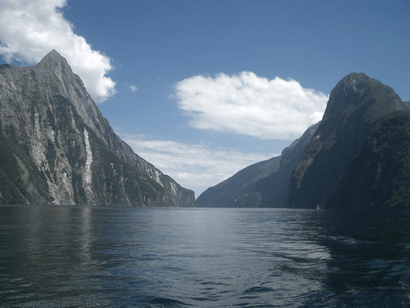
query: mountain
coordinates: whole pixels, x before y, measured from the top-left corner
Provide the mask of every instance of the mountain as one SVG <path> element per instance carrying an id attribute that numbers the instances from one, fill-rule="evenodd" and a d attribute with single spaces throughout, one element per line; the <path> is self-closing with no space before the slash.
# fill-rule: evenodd
<path id="1" fill-rule="evenodd" d="M 295 141 L 288 147 L 283 150 L 281 156 L 280 165 L 277 171 L 268 176 L 257 181 L 254 187 L 254 193 L 261 194 L 261 200 L 260 207 L 274 207 L 278 208 L 286 206 L 288 199 L 289 189 L 289 185 L 293 170 L 301 158 L 307 145 L 320 124 L 320 122 L 308 128 L 301 137 Z"/>
<path id="2" fill-rule="evenodd" d="M 225 181 L 207 190 L 197 198 L 197 204 L 201 206 L 226 207 L 280 207 L 303 208 L 363 208 L 388 206 L 393 207 L 404 207 L 410 205 L 410 102 L 403 102 L 393 89 L 362 73 L 351 73 L 343 78 L 332 91 L 322 121 L 308 129 L 303 136 L 282 152 L 281 156 L 247 167 Z"/>
<path id="3" fill-rule="evenodd" d="M 378 121 L 370 132 L 357 156 L 353 161 L 337 190 L 332 195 L 327 205 L 327 208 L 365 208 L 386 206 L 393 207 L 404 207 L 410 205 L 410 112 L 397 111 L 389 114 Z"/>
<path id="4" fill-rule="evenodd" d="M 87 92 L 80 78 L 74 74 L 66 60 L 54 49 L 39 63 L 34 67 L 18 67 L 7 65 L 0 65 L 0 203 L 26 203 L 109 205 L 146 206 L 195 206 L 194 193 L 184 188 L 133 152 L 131 148 L 117 136 Z"/>
<path id="5" fill-rule="evenodd" d="M 278 156 L 265 161 L 263 161 L 247 167 L 226 180 L 213 187 L 210 187 L 199 196 L 196 201 L 197 205 L 201 207 L 241 207 L 237 202 L 252 193 L 255 182 L 261 178 L 265 177 L 278 169 L 280 162 L 280 156 Z M 257 198 L 251 206 L 254 207 L 258 203 Z"/>
<path id="6" fill-rule="evenodd" d="M 234 175 L 216 186 L 209 188 L 198 197 L 196 201 L 199 206 L 206 207 L 282 207 L 286 204 L 290 179 L 293 169 L 299 161 L 306 146 L 319 124 L 316 124 L 307 129 L 303 136 L 295 141 L 288 147 L 283 150 L 280 156 L 249 166 Z"/>
<path id="7" fill-rule="evenodd" d="M 333 193 L 338 192 L 339 196 L 332 201 L 333 207 L 341 201 L 340 193 L 347 195 L 354 192 L 349 190 L 357 187 L 345 184 L 343 189 L 339 187 L 343 181 L 349 181 L 346 176 L 352 180 L 356 168 L 353 163 L 360 153 L 363 160 L 367 153 L 363 154 L 365 142 L 369 138 L 372 131 L 376 126 L 381 125 L 378 121 L 396 111 L 409 111 L 408 104 L 403 102 L 393 89 L 364 74 L 351 73 L 342 79 L 332 91 L 327 106 L 323 119 L 306 148 L 302 158 L 295 168 L 290 182 L 288 206 L 296 208 L 325 208 L 330 206 L 328 202 Z M 393 156 L 383 157 L 384 164 L 388 164 Z M 365 199 L 364 190 L 362 194 Z"/>

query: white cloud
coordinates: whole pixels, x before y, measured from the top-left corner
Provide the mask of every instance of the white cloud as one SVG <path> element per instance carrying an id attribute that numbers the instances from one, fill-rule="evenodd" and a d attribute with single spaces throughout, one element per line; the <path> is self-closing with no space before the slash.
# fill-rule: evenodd
<path id="1" fill-rule="evenodd" d="M 163 172 L 171 177 L 184 187 L 194 190 L 197 197 L 206 189 L 217 184 L 233 175 L 240 170 L 254 163 L 268 159 L 279 154 L 268 155 L 261 153 L 243 153 L 237 150 L 231 149 L 211 148 L 204 144 L 187 144 L 164 140 L 148 140 L 140 136 L 121 135 L 122 139 L 131 146 L 136 153 L 151 163 Z"/>
<path id="2" fill-rule="evenodd" d="M 73 31 L 73 25 L 65 19 L 60 10 L 67 5 L 67 0 L 32 0 L 28 1 L 18 0 L 1 0 L 0 7 L 0 52 L 8 62 L 14 60 L 31 63 L 37 63 L 53 49 L 57 50 L 62 56 L 66 58 L 75 73 L 81 77 L 88 91 L 97 102 L 102 102 L 115 93 L 115 82 L 105 75 L 113 68 L 108 57 L 97 51 L 93 50 L 83 37 L 76 35 Z"/>
<path id="3" fill-rule="evenodd" d="M 132 92 L 134 92 L 138 90 L 138 88 L 134 85 L 132 85 L 129 87 Z"/>
<path id="4" fill-rule="evenodd" d="M 177 83 L 175 96 L 178 101 L 178 107 L 186 112 L 186 115 L 192 118 L 189 125 L 198 129 L 231 132 L 239 134 L 252 136 L 262 139 L 278 139 L 285 140 L 298 138 L 310 126 L 321 120 L 328 100 L 328 95 L 309 89 L 305 89 L 296 80 L 284 80 L 278 77 L 272 80 L 259 77 L 251 72 L 243 72 L 238 75 L 229 76 L 222 73 L 213 78 L 201 76 L 196 76 L 185 79 Z"/>

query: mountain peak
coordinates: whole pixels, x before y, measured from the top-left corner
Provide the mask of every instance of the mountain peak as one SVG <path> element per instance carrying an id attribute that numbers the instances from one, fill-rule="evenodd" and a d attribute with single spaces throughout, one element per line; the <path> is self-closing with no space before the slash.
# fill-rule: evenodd
<path id="1" fill-rule="evenodd" d="M 332 91 L 331 95 L 336 96 L 341 95 L 345 97 L 350 95 L 354 93 L 359 93 L 365 91 L 369 86 L 373 82 L 378 82 L 377 80 L 369 78 L 366 74 L 362 73 L 356 73 L 354 72 L 347 75 L 337 83 L 336 87 Z"/>
<path id="2" fill-rule="evenodd" d="M 47 57 L 62 58 L 62 56 L 54 49 L 50 52 L 48 52 L 50 53 L 46 55 L 45 58 Z"/>
<path id="3" fill-rule="evenodd" d="M 70 72 L 72 72 L 70 67 L 68 63 L 65 58 L 60 55 L 54 48 L 53 50 L 46 55 L 36 66 L 37 69 L 43 69 L 47 68 L 53 70 L 59 70 L 64 71 L 62 70 L 67 70 Z"/>
<path id="4" fill-rule="evenodd" d="M 339 93 L 344 95 L 345 98 L 351 95 L 363 95 L 367 93 L 371 88 L 380 90 L 387 87 L 382 83 L 379 80 L 368 77 L 365 73 L 356 73 L 354 72 L 347 75 L 342 79 L 338 83 L 332 91 L 335 94 Z"/>
<path id="5" fill-rule="evenodd" d="M 184 188 L 133 152 L 130 146 L 118 137 L 87 92 L 79 76 L 73 73 L 68 63 L 56 50 L 52 50 L 34 67 L 22 67 L 0 68 L 0 204 L 24 203 L 45 204 L 68 204 L 146 206 L 195 206 L 194 193 Z M 8 178 L 7 173 L 16 175 Z"/>
<path id="6" fill-rule="evenodd" d="M 396 111 L 408 110 L 407 105 L 402 102 L 400 98 L 391 87 L 385 85 L 381 82 L 362 73 L 351 73 L 343 78 L 331 92 L 325 113 L 321 123 L 306 148 L 302 158 L 294 170 L 292 177 L 288 205 L 292 207 L 303 207 L 314 208 L 318 205 L 325 206 L 331 195 L 338 187 L 352 162 L 361 149 L 370 130 L 378 120 Z"/>
<path id="7" fill-rule="evenodd" d="M 331 117 L 333 121 L 339 121 L 343 122 L 354 113 L 355 110 L 360 111 L 366 121 L 371 121 L 376 119 L 380 116 L 390 111 L 403 110 L 407 109 L 399 97 L 391 87 L 385 85 L 378 80 L 369 77 L 363 73 L 350 73 L 341 80 L 331 92 L 323 120 L 326 123 Z"/>
<path id="8" fill-rule="evenodd" d="M 352 72 L 344 77 L 339 83 L 340 85 L 340 83 L 356 85 L 360 82 L 367 82 L 371 79 L 364 73 L 360 73 Z"/>

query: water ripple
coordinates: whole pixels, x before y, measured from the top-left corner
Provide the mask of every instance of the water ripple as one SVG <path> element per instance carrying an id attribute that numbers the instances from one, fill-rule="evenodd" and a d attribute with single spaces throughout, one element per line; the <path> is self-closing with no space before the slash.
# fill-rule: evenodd
<path id="1" fill-rule="evenodd" d="M 345 307 L 354 306 L 367 307 L 410 306 L 410 212 L 374 214 L 327 211 L 307 211 L 263 209 L 156 209 L 41 207 L 0 207 L 0 307 L 62 307 L 85 306 L 118 307 Z"/>

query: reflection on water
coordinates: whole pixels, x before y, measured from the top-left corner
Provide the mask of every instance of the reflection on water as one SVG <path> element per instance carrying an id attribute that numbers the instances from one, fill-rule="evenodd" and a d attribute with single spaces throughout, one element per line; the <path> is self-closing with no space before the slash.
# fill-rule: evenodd
<path id="1" fill-rule="evenodd" d="M 128 307 L 321 307 L 389 307 L 410 305 L 410 213 L 405 211 L 365 212 L 259 209 L 169 209 L 18 206 L 0 207 L 0 306 L 61 307 L 83 306 Z"/>

